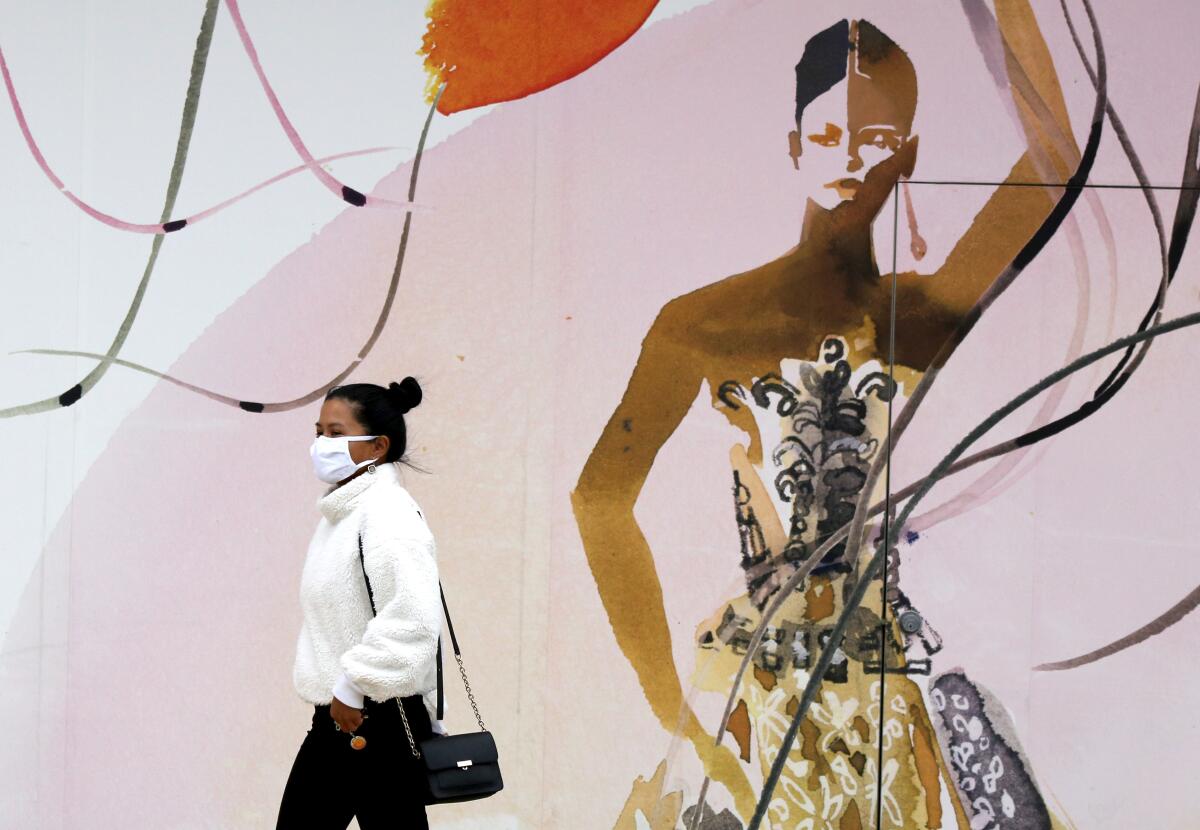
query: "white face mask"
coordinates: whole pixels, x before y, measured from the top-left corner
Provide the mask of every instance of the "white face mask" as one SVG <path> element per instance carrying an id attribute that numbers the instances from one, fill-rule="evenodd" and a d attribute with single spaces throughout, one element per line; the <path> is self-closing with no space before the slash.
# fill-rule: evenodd
<path id="1" fill-rule="evenodd" d="M 349 442 L 373 440 L 379 436 L 341 436 L 337 437 L 317 436 L 310 449 L 315 474 L 321 481 L 331 484 L 335 484 L 349 477 L 362 468 L 374 463 L 380 459 L 371 459 L 358 464 L 354 462 L 349 451 Z"/>

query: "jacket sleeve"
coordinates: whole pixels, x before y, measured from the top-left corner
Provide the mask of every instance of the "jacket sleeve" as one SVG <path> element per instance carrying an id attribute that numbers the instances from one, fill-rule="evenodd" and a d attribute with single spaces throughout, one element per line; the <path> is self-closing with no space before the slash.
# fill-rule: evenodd
<path id="1" fill-rule="evenodd" d="M 343 671 L 333 689 L 333 696 L 345 704 L 353 708 L 363 709 L 365 703 L 363 691 L 354 684 Z"/>
<path id="2" fill-rule="evenodd" d="M 341 656 L 340 663 L 347 685 L 379 701 L 426 692 L 422 685 L 435 658 L 441 626 L 439 580 L 433 540 L 422 518 L 415 514 L 410 517 L 386 516 L 387 528 L 364 526 L 363 537 L 365 566 L 374 592 L 376 615 L 368 622 L 361 640 Z"/>

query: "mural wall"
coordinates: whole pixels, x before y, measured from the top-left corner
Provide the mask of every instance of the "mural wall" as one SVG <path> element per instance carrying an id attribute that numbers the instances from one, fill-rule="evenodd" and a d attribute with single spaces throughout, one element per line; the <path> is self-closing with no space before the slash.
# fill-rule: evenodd
<path id="1" fill-rule="evenodd" d="M 384 4 L 143 3 L 0 6 L 0 63 L 10 106 L 0 136 L 9 184 L 0 200 L 5 465 L 0 698 L 10 735 L 0 753 L 0 825 L 18 827 L 271 827 L 289 767 L 312 713 L 291 687 L 301 566 L 321 490 L 305 457 L 319 400 L 334 383 L 418 377 L 426 398 L 410 417 L 414 469 L 404 473 L 438 540 L 441 575 L 480 710 L 500 749 L 506 789 L 489 800 L 430 809 L 432 827 L 627 830 L 1194 827 L 1200 814 L 1189 749 L 1200 732 L 1193 675 L 1199 584 L 1191 358 L 1200 308 L 1190 234 L 1200 187 L 1200 79 L 1190 38 L 1200 19 L 1193 6 L 1003 0 L 938 4 L 761 0 Z M 450 670 L 446 722 L 451 731 L 474 729 L 470 706 Z"/>

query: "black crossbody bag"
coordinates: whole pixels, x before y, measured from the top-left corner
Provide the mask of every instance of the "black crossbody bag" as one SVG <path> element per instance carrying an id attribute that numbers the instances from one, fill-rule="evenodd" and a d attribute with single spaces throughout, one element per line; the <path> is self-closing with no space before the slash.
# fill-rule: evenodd
<path id="1" fill-rule="evenodd" d="M 461 734 L 435 735 L 418 743 L 414 739 L 401 700 L 394 699 L 399 710 L 412 754 L 422 762 L 427 782 L 425 804 L 451 803 L 488 797 L 502 789 L 503 783 L 499 767 L 497 747 L 491 733 L 486 730 L 470 687 L 444 595 L 439 580 L 439 592 L 460 673 L 480 731 Z M 442 680 L 442 651 L 440 635 L 437 657 L 437 718 L 442 719 L 444 709 Z M 376 613 L 371 586 L 366 573 L 361 534 L 358 539 L 360 562 L 373 614 Z"/>

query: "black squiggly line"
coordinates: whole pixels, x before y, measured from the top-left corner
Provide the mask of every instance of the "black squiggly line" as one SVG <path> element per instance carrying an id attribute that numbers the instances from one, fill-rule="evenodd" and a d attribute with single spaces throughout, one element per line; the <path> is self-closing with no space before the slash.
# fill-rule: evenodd
<path id="1" fill-rule="evenodd" d="M 734 397 L 744 400 L 744 390 L 738 381 L 729 380 L 720 385 L 717 396 L 719 400 L 732 410 L 736 411 L 741 408 L 741 404 L 736 400 L 731 399 Z"/>
<path id="2" fill-rule="evenodd" d="M 1161 316 L 1167 291 L 1175 276 L 1194 221 L 1200 192 L 1196 189 L 1200 184 L 1200 172 L 1197 168 L 1198 141 L 1200 137 L 1200 89 L 1198 92 L 1189 137 L 1184 171 L 1164 267 L 1164 275 L 1160 288 L 1140 322 L 1138 331 L 1143 331 Z M 1046 439 L 1082 421 L 1101 408 L 1120 390 L 1133 374 L 1151 343 L 1147 341 L 1132 364 L 1134 348 L 1130 347 L 1095 392 L 1092 398 L 1070 413 L 1012 440 L 1014 447 L 1025 447 Z M 1095 84 L 1095 75 L 1074 33 L 1074 27 L 1064 1 L 1062 6 L 1082 60 L 1089 75 Z M 1119 129 L 1119 120 L 1110 103 L 1108 113 L 1115 129 Z M 1135 164 L 1135 173 L 1144 187 L 1144 172 L 1139 172 L 1140 164 Z M 1131 163 L 1135 158 L 1130 147 L 1126 147 Z"/>
<path id="3" fill-rule="evenodd" d="M 1131 348 L 1090 399 L 1073 411 L 1041 427 L 979 454 L 989 453 L 988 457 L 998 454 L 996 450 L 1010 445 L 1013 449 L 1032 445 L 1061 432 L 1091 416 L 1115 396 L 1134 374 L 1145 352 L 1144 346 L 1132 363 L 1128 362 L 1133 352 Z M 1168 287 L 1175 276 L 1195 218 L 1200 189 L 1181 189 L 1173 222 L 1167 260 L 1167 275 L 1165 283 Z M 1188 145 L 1183 181 L 1186 186 L 1193 188 L 1200 183 L 1200 171 L 1197 167 L 1197 152 L 1200 147 L 1200 90 L 1198 90 Z M 1160 315 L 1166 291 L 1160 291 L 1142 319 L 1138 331 L 1144 331 Z M 975 461 L 973 456 L 962 461 L 961 469 Z"/>
<path id="4" fill-rule="evenodd" d="M 133 300 L 106 354 L 97 356 L 100 361 L 81 381 L 60 395 L 40 401 L 0 410 L 0 418 L 15 417 L 53 410 L 73 405 L 92 389 L 106 373 L 123 347 L 138 313 L 157 261 L 164 234 L 154 234 L 149 256 Z M 170 175 L 161 221 L 165 223 L 170 219 L 181 183 L 191 141 L 217 13 L 218 0 L 207 0 L 192 62 L 175 155 Z"/>
<path id="5" fill-rule="evenodd" d="M 380 336 L 389 316 L 397 291 L 410 233 L 412 212 L 407 210 L 388 292 L 372 332 L 354 360 L 328 382 L 293 400 L 282 402 L 265 403 L 244 400 L 195 385 L 154 369 L 128 361 L 112 359 L 93 353 L 81 351 L 41 349 L 24 350 L 16 353 L 82 357 L 102 360 L 153 376 L 220 403 L 238 408 L 253 414 L 276 413 L 290 411 L 318 400 L 352 373 L 370 352 Z M 408 196 L 410 203 L 414 197 L 420 164 L 433 115 L 446 86 L 444 82 L 438 89 L 423 126 L 416 152 L 410 177 Z"/>
<path id="6" fill-rule="evenodd" d="M 1137 180 L 1138 185 L 1097 185 L 1089 182 L 1087 188 L 1124 187 L 1140 189 L 1151 215 L 1160 252 L 1161 270 L 1158 289 L 1140 328 L 1160 321 L 1167 290 L 1172 276 L 1168 266 L 1167 238 L 1156 199 L 1139 157 L 1112 102 L 1106 100 L 1105 109 L 1114 132 Z M 959 472 L 986 460 L 997 458 L 1023 448 L 1015 437 L 960 461 L 953 472 Z M 1057 132 L 1053 118 L 1020 66 L 1013 65 L 1013 77 L 1020 80 L 1019 88 L 1029 90 L 1024 94 L 1036 111 L 1042 113 L 1048 129 Z M 1097 84 L 1097 77 L 1064 0 L 1060 0 L 1060 5 L 1077 53 L 1093 85 Z M 995 20 L 984 5 L 965 0 L 963 4 L 972 20 L 972 25 L 978 22 L 990 29 L 995 29 Z M 1134 350 L 1131 346 L 1093 394 L 1098 396 L 1124 368 Z M 1131 374 L 1145 356 L 1152 342 L 1148 341 L 1141 345 L 1133 362 L 1127 371 Z M 1041 426 L 1032 425 L 1020 436 L 1027 438 Z M 1002 36 L 996 31 L 995 36 L 1000 38 L 1005 54 L 1010 54 Z M 934 508 L 934 512 L 957 500 L 956 499 Z M 1010 183 L 1004 186 L 1027 186 L 1026 183 Z"/>

